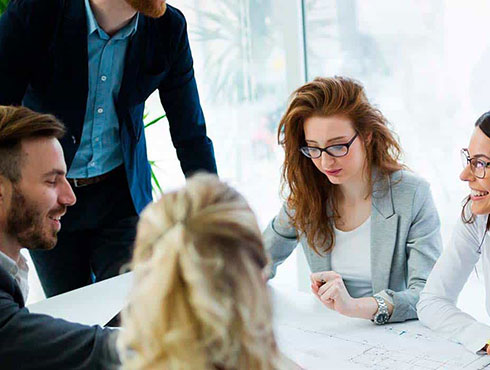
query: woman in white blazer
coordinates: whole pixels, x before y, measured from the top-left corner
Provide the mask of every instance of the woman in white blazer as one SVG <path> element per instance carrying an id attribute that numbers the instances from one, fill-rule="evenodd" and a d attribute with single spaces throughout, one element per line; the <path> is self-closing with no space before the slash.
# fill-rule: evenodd
<path id="1" fill-rule="evenodd" d="M 264 244 L 270 255 L 273 277 L 277 267 L 289 256 L 300 242 L 311 269 L 312 291 L 325 306 L 347 316 L 370 319 L 379 324 L 418 318 L 415 306 L 429 274 L 441 250 L 439 219 L 431 194 L 429 184 L 404 168 L 399 161 L 400 148 L 381 112 L 370 104 L 360 83 L 348 78 L 335 77 L 331 78 L 318 78 L 295 90 L 278 131 L 284 147 L 283 185 L 287 193 L 286 200 L 283 207 L 264 232 Z"/>
<path id="2" fill-rule="evenodd" d="M 478 260 L 482 260 L 483 272 L 486 294 L 486 302 L 487 312 L 490 313 L 490 238 L 488 234 L 490 226 L 490 112 L 486 112 L 477 121 L 468 148 L 461 151 L 464 168 L 460 176 L 461 180 L 467 182 L 471 192 L 463 207 L 462 213 L 454 230 L 451 242 L 444 250 L 428 279 L 417 306 L 420 321 L 430 328 L 443 334 L 462 344 L 469 350 L 473 352 L 485 351 L 490 354 L 490 347 L 486 344 L 490 339 L 490 326 L 477 321 L 472 317 L 456 307 L 457 298 Z"/>

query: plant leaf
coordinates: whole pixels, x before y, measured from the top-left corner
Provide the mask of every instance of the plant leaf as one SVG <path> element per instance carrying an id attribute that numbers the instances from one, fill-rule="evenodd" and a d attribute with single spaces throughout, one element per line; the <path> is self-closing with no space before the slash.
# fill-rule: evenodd
<path id="1" fill-rule="evenodd" d="M 153 125 L 162 119 L 166 117 L 166 114 L 163 115 L 159 117 L 158 117 L 150 122 L 146 124 L 145 125 L 144 127 L 145 129 Z"/>
<path id="2" fill-rule="evenodd" d="M 0 15 L 6 10 L 9 0 L 0 0 Z"/>
<path id="3" fill-rule="evenodd" d="M 157 193 L 157 189 L 160 196 L 163 195 L 163 191 L 155 174 L 153 170 L 153 167 L 155 162 L 153 161 L 148 161 L 150 162 L 151 170 L 151 177 L 154 183 L 153 191 L 154 189 L 155 193 Z"/>

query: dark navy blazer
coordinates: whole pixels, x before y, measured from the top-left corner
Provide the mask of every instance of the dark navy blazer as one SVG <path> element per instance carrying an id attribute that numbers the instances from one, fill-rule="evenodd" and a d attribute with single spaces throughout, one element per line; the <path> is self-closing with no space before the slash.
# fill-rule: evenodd
<path id="1" fill-rule="evenodd" d="M 115 338 L 110 338 L 112 331 L 108 329 L 103 329 L 97 326 L 91 327 L 73 323 L 43 315 L 30 313 L 24 306 L 24 301 L 18 284 L 9 273 L 0 266 L 0 370 L 18 370 L 37 369 L 42 370 L 65 369 L 115 369 L 119 363 L 113 343 Z"/>
<path id="2" fill-rule="evenodd" d="M 182 12 L 168 5 L 166 12 L 162 17 L 155 19 L 140 15 L 137 31 L 130 41 L 125 59 L 124 77 L 116 104 L 116 109 L 120 124 L 120 138 L 129 187 L 135 207 L 138 212 L 151 200 L 151 182 L 143 123 L 144 102 L 157 88 L 170 125 L 170 133 L 183 171 L 186 176 L 198 170 L 217 172 L 212 142 L 206 135 L 206 128 L 194 76 L 193 63 L 187 35 L 186 22 Z M 67 134 L 62 141 L 66 161 L 69 168 L 80 143 L 88 93 L 87 27 L 84 0 L 12 0 L 0 20 L 0 105 L 23 105 L 36 111 L 54 114 L 67 126 Z"/>

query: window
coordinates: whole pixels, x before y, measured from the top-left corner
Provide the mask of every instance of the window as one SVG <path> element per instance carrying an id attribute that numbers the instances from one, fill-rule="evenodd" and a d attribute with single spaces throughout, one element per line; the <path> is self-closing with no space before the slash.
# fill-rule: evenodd
<path id="1" fill-rule="evenodd" d="M 484 0 L 457 2 L 446 0 L 422 1 L 360 0 L 175 0 L 170 3 L 183 12 L 187 20 L 189 36 L 194 59 L 195 72 L 209 137 L 213 140 L 220 177 L 242 192 L 256 212 L 260 225 L 263 229 L 280 208 L 279 184 L 283 153 L 277 144 L 276 131 L 291 92 L 306 81 L 318 76 L 347 75 L 362 82 L 371 101 L 376 104 L 389 120 L 400 139 L 408 166 L 429 181 L 441 217 L 443 237 L 446 242 L 460 211 L 460 201 L 467 193 L 467 188 L 458 178 L 460 170 L 459 149 L 467 146 L 476 118 L 489 108 L 487 89 L 490 84 L 490 70 L 487 66 L 490 55 L 490 39 L 487 35 L 487 20 L 490 13 L 490 3 Z M 185 181 L 168 132 L 168 123 L 164 119 L 146 130 L 149 159 L 156 162 L 155 172 L 165 192 L 182 185 Z M 163 114 L 157 92 L 147 102 L 148 121 Z M 289 273 L 295 269 L 296 259 L 290 258 L 278 271 L 278 276 L 289 275 L 290 283 L 297 284 L 296 275 Z M 36 280 L 31 279 L 35 287 L 29 301 L 39 299 L 34 292 L 40 289 Z M 299 274 L 306 281 L 308 269 L 300 269 Z"/>
<path id="2" fill-rule="evenodd" d="M 277 126 L 286 106 L 289 93 L 303 81 L 290 82 L 291 61 L 289 36 L 291 25 L 284 17 L 284 1 L 270 0 L 178 0 L 171 3 L 182 11 L 187 19 L 189 36 L 194 60 L 195 72 L 209 137 L 213 140 L 220 177 L 233 185 L 246 196 L 256 212 L 262 228 L 280 208 L 279 187 L 280 168 L 283 154 L 277 143 Z M 184 179 L 165 124 L 153 126 L 147 134 L 150 159 L 155 160 L 158 167 L 156 171 L 162 185 L 166 189 L 184 184 Z M 149 116 L 156 116 L 162 112 L 157 92 L 151 96 L 147 104 Z M 296 51 L 293 58 L 302 58 Z M 295 0 L 285 3 L 298 4 Z"/>
<path id="3" fill-rule="evenodd" d="M 357 1 L 353 0 L 304 0 L 308 80 L 318 76 L 346 75 L 355 78 L 364 84 L 368 98 L 377 105 L 392 124 L 394 130 L 399 136 L 405 155 L 405 161 L 409 167 L 429 181 L 441 217 L 443 237 L 446 242 L 459 215 L 461 200 L 468 194 L 467 187 L 458 178 L 461 169 L 459 149 L 468 145 L 474 123 L 481 114 L 489 109 L 487 87 L 490 83 L 490 71 L 487 66 L 490 55 L 490 40 L 487 35 L 486 21 L 490 12 L 490 4 L 484 1 L 458 2 L 441 0 L 408 2 L 384 0 Z"/>

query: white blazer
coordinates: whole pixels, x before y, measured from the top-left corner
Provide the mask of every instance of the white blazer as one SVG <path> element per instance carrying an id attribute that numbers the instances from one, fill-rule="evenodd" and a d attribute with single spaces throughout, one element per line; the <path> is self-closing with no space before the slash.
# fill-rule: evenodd
<path id="1" fill-rule="evenodd" d="M 486 231 L 486 225 L 487 215 L 477 216 L 474 223 L 466 224 L 460 218 L 454 230 L 451 242 L 446 247 L 431 273 L 421 294 L 417 307 L 419 319 L 423 324 L 449 338 L 462 344 L 471 351 L 477 353 L 490 339 L 490 326 L 479 322 L 456 307 L 457 299 L 471 272 L 480 258 L 482 259 L 483 272 L 486 295 L 486 305 L 487 311 L 490 315 L 490 235 Z"/>

